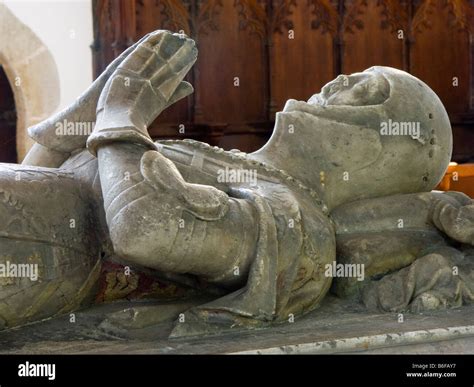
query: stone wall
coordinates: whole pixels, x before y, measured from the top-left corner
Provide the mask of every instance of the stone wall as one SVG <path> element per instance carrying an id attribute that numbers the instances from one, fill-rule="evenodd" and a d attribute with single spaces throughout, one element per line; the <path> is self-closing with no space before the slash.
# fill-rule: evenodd
<path id="1" fill-rule="evenodd" d="M 43 42 L 4 5 L 0 3 L 0 63 L 3 67 L 13 89 L 17 114 L 17 149 L 19 161 L 23 159 L 32 142 L 27 135 L 27 128 L 43 120 L 52 114 L 58 105 L 60 96 L 59 78 L 56 64 L 50 52 Z"/>

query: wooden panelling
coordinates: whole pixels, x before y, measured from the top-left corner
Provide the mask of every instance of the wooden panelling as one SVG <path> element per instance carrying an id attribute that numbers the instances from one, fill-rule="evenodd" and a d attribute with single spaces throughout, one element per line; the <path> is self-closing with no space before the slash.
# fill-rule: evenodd
<path id="1" fill-rule="evenodd" d="M 152 124 L 150 132 L 154 137 L 195 138 L 217 145 L 250 151 L 259 147 L 271 133 L 275 112 L 281 110 L 286 100 L 291 98 L 306 100 L 327 82 L 339 74 L 361 71 L 373 65 L 385 65 L 404 69 L 421 78 L 437 92 L 447 109 L 453 124 L 454 140 L 454 159 L 462 161 L 473 158 L 474 120 L 474 36 L 474 0 L 121 0 L 94 0 L 94 62 L 96 76 L 121 51 L 146 33 L 157 29 L 182 30 L 198 42 L 199 59 L 187 78 L 195 87 L 194 95 L 170 108 Z M 179 125 L 184 125 L 185 133 L 179 133 Z"/>
<path id="2" fill-rule="evenodd" d="M 470 33 L 474 32 L 474 25 L 466 23 L 467 11 L 469 10 L 467 1 L 450 0 L 452 1 L 426 1 L 420 4 L 415 11 L 412 27 L 413 31 L 413 43 L 411 52 L 410 69 L 413 74 L 426 82 L 440 97 L 451 116 L 452 121 L 459 121 L 459 115 L 470 110 L 470 93 L 472 64 L 470 62 Z"/>
<path id="3" fill-rule="evenodd" d="M 264 47 L 263 24 L 265 19 L 261 20 L 262 10 L 256 0 L 237 0 L 234 5 L 232 1 L 222 1 L 222 7 L 216 22 L 217 30 L 212 31 L 200 30 L 198 35 L 199 53 L 198 65 L 199 73 L 198 77 L 200 88 L 200 113 L 198 117 L 198 123 L 225 124 L 244 124 L 250 122 L 258 122 L 266 120 L 265 103 L 265 94 L 266 86 L 264 60 L 265 52 Z M 221 52 L 222 56 L 215 54 Z"/>
<path id="4" fill-rule="evenodd" d="M 342 72 L 346 74 L 362 71 L 375 65 L 389 66 L 406 70 L 404 62 L 405 40 L 407 29 L 407 2 L 399 1 L 355 0 L 345 0 L 344 5 L 344 14 L 341 28 L 343 45 L 342 50 Z"/>
<path id="5" fill-rule="evenodd" d="M 334 32 L 333 28 L 337 23 L 337 13 L 332 4 L 328 4 L 330 8 L 325 9 L 316 1 L 305 4 L 305 0 L 293 1 L 286 20 L 283 20 L 271 34 L 270 56 L 271 60 L 269 69 L 271 76 L 270 83 L 272 103 L 270 115 L 282 109 L 286 101 L 290 98 L 301 100 L 307 100 L 313 94 L 319 92 L 322 86 L 333 78 L 335 65 L 333 56 Z M 283 21 L 291 23 L 284 26 Z M 275 5 L 274 12 L 279 9 Z"/>

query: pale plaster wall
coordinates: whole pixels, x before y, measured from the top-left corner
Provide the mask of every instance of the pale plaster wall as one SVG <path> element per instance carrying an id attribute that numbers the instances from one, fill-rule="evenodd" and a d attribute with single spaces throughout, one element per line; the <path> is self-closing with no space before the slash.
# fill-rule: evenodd
<path id="1" fill-rule="evenodd" d="M 90 46 L 93 40 L 92 13 L 91 0 L 0 0 L 0 62 L 4 67 L 13 89 L 18 113 L 17 136 L 17 148 L 20 162 L 31 144 L 26 134 L 26 129 L 49 116 L 55 111 L 63 108 L 74 101 L 92 82 L 92 58 Z"/>

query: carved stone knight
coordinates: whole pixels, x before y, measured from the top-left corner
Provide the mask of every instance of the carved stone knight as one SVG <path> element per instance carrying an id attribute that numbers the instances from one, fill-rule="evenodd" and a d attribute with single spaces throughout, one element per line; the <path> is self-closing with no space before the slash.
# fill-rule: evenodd
<path id="1" fill-rule="evenodd" d="M 373 67 L 361 73 L 338 77 L 306 102 L 289 100 L 282 112 L 277 113 L 274 134 L 263 148 L 251 154 L 220 149 L 195 141 L 152 141 L 146 129 L 165 108 L 192 92 L 192 86 L 182 80 L 197 58 L 197 50 L 191 38 L 159 30 L 146 36 L 118 57 L 72 106 L 29 130 L 36 143 L 22 165 L 0 165 L 0 261 L 39 263 L 40 280 L 0 278 L 0 315 L 5 328 L 66 312 L 91 302 L 102 259 L 113 255 L 132 267 L 142 267 L 215 285 L 224 295 L 186 311 L 186 324 L 177 324 L 174 335 L 204 333 L 236 327 L 255 327 L 289 319 L 315 309 L 333 284 L 336 294 L 359 298 L 369 307 L 388 311 L 421 310 L 460 305 L 474 300 L 473 254 L 474 234 L 474 206 L 472 200 L 460 193 L 431 192 L 441 179 L 450 160 L 452 144 L 450 122 L 441 101 L 427 85 L 407 73 L 387 67 Z M 342 278 L 333 281 L 326 268 L 334 262 L 350 265 L 363 265 L 366 279 Z M 91 136 L 57 133 L 57 122 L 93 122 L 97 122 Z M 382 134 L 380 130 L 382 122 L 415 123 L 419 132 Z M 218 179 L 223 171 L 255 173 L 256 181 Z"/>

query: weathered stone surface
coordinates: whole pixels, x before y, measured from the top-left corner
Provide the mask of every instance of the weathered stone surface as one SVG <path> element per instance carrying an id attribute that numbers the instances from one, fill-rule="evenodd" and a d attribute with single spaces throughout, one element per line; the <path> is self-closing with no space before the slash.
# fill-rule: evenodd
<path id="1" fill-rule="evenodd" d="M 207 354 L 252 353 L 292 354 L 301 353 L 427 353 L 431 354 L 452 353 L 465 354 L 474 352 L 474 310 L 472 306 L 462 308 L 428 312 L 421 314 L 405 314 L 402 323 L 399 315 L 394 313 L 367 313 L 363 307 L 329 296 L 318 309 L 292 323 L 283 323 L 264 330 L 241 332 L 230 332 L 221 336 L 168 340 L 167 336 L 172 329 L 171 320 L 146 329 L 130 330 L 126 341 L 121 334 L 105 332 L 96 328 L 105 318 L 131 306 L 126 303 L 117 303 L 92 308 L 76 313 L 76 323 L 70 323 L 68 317 L 60 318 L 5 332 L 0 332 L 0 353 L 21 354 L 152 354 Z"/>
<path id="2" fill-rule="evenodd" d="M 185 299 L 168 306 L 132 305 L 101 320 L 95 334 L 116 335 L 127 339 L 159 332 L 166 319 L 179 317 L 169 332 L 173 338 L 249 330 L 249 335 L 264 335 L 264 329 L 297 328 L 289 322 L 304 316 L 319 316 L 318 306 L 327 295 L 333 282 L 333 290 L 342 297 L 349 297 L 354 308 L 361 300 L 366 306 L 365 312 L 378 311 L 401 313 L 441 309 L 446 316 L 453 315 L 446 308 L 463 306 L 474 301 L 473 253 L 474 235 L 474 203 L 464 194 L 431 192 L 445 172 L 451 156 L 452 138 L 448 115 L 436 94 L 420 80 L 400 70 L 377 66 L 349 76 L 340 75 L 306 102 L 290 100 L 276 118 L 274 134 L 263 148 L 251 154 L 224 150 L 194 141 L 152 141 L 146 128 L 167 107 L 193 91 L 183 79 L 197 58 L 195 42 L 183 35 L 156 30 L 118 57 L 75 104 L 29 131 L 41 147 L 36 147 L 27 159 L 38 166 L 29 171 L 39 183 L 50 173 L 67 173 L 88 195 L 76 208 L 75 220 L 83 226 L 91 216 L 84 208 L 90 209 L 97 221 L 87 229 L 79 228 L 55 233 L 74 243 L 98 235 L 97 255 L 128 265 L 133 270 L 145 269 L 204 295 L 206 301 L 187 304 Z M 38 185 L 10 180 L 6 174 L 4 185 L 19 193 L 39 194 L 45 231 L 58 220 L 47 217 L 58 197 L 45 198 Z M 63 135 L 54 131 L 57 119 L 97 121 L 92 135 Z M 47 313 L 39 307 L 23 319 L 2 315 L 6 328 L 77 307 L 65 296 L 67 307 L 51 302 Z M 139 284 L 119 274 L 116 293 L 127 297 Z M 62 286 L 73 292 L 75 281 L 65 277 Z M 76 247 L 77 251 L 94 255 L 88 243 Z M 365 336 L 377 343 L 384 338 L 374 331 Z M 7 233 L 0 247 L 9 245 L 16 235 Z M 56 195 L 69 192 L 59 178 Z M 57 168 L 49 170 L 40 167 L 58 162 Z M 18 258 L 24 255 L 26 247 L 18 246 Z M 42 233 L 32 230 L 28 238 L 35 238 Z M 67 258 L 55 257 L 58 267 Z M 320 349 L 333 344 L 317 344 Z"/>

